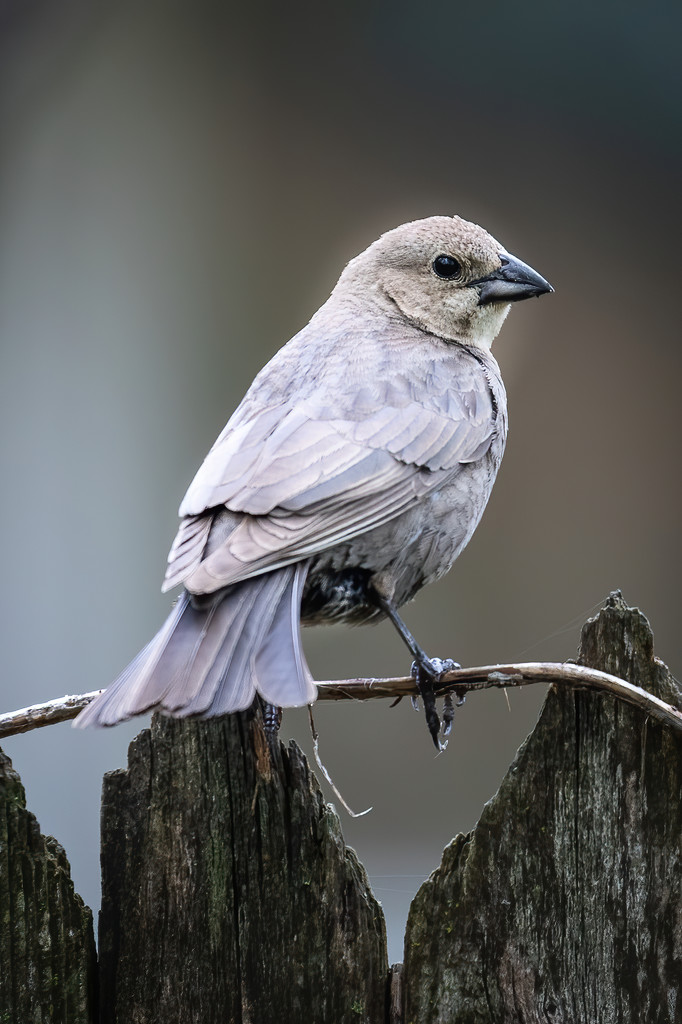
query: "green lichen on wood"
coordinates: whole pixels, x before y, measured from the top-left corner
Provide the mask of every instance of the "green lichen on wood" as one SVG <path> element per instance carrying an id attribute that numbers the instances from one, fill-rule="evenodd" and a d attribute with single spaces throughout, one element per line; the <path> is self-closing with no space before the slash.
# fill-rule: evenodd
<path id="1" fill-rule="evenodd" d="M 176 1021 L 205 1024 L 328 1021 L 337 1024 L 374 1024 L 385 1019 L 387 972 L 385 929 L 382 911 L 371 893 L 364 869 L 343 841 L 337 817 L 326 804 L 299 748 L 268 742 L 258 720 L 246 713 L 206 722 L 175 721 L 160 717 L 131 744 L 128 769 L 105 777 L 102 816 L 103 903 L 100 924 L 100 947 L 103 1023 Z"/>
<path id="2" fill-rule="evenodd" d="M 74 890 L 66 854 L 54 838 L 42 836 L 36 818 L 26 810 L 24 788 L 8 757 L 0 750 L 0 1022 L 14 1024 L 91 1024 L 96 1020 L 95 994 L 95 952 L 91 913 Z"/>
<path id="3" fill-rule="evenodd" d="M 523 745 L 495 797 L 487 804 L 474 831 L 447 846 L 441 865 L 420 890 L 411 906 L 406 935 L 404 982 L 405 1024 L 480 1024 L 487 1021 L 497 1024 L 630 1024 L 641 1021 L 673 1022 L 682 1019 L 682 744 L 679 737 L 638 710 L 605 696 L 551 689 L 534 732 Z M 646 618 L 614 593 L 600 614 L 583 628 L 580 662 L 621 676 L 681 707 L 680 687 L 653 653 L 653 637 Z"/>

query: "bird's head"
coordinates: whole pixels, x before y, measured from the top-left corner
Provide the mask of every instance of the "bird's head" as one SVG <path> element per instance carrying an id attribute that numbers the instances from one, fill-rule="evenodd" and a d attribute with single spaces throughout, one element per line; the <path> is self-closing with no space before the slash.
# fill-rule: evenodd
<path id="1" fill-rule="evenodd" d="M 488 349 L 499 331 L 512 302 L 553 291 L 551 285 L 531 268 L 513 256 L 489 234 L 477 225 L 457 217 L 435 216 L 402 225 L 384 234 L 366 250 L 350 262 L 339 280 L 335 293 L 376 302 L 422 329 L 447 340 Z"/>

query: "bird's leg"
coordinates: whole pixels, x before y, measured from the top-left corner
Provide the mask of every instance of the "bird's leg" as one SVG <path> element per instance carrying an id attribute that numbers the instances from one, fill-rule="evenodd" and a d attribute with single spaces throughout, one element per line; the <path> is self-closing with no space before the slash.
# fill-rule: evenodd
<path id="1" fill-rule="evenodd" d="M 450 659 L 429 658 L 401 619 L 394 604 L 376 589 L 373 589 L 373 595 L 376 602 L 393 624 L 415 659 L 410 670 L 422 697 L 427 725 L 434 744 L 439 751 L 445 749 L 439 738 L 441 723 L 437 710 L 434 686 L 444 673 L 459 667 L 457 663 Z M 452 719 L 446 706 L 444 720 L 449 733 Z"/>
<path id="2" fill-rule="evenodd" d="M 263 726 L 266 733 L 273 738 L 277 736 L 282 720 L 282 708 L 268 703 L 259 697 L 263 720 Z"/>

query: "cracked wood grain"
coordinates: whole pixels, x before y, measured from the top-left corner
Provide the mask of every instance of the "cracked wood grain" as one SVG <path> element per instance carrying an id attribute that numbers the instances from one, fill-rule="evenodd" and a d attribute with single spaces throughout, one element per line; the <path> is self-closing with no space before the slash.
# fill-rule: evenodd
<path id="1" fill-rule="evenodd" d="M 677 734 L 613 699 L 551 688 L 536 728 L 521 748 L 495 797 L 487 804 L 473 832 L 456 837 L 444 852 L 441 865 L 421 888 L 411 906 L 406 930 L 404 978 L 405 1024 L 628 1024 L 682 1020 L 682 742 Z M 680 686 L 653 653 L 653 638 L 647 619 L 615 593 L 583 630 L 579 662 L 630 680 L 674 705 L 680 702 Z"/>

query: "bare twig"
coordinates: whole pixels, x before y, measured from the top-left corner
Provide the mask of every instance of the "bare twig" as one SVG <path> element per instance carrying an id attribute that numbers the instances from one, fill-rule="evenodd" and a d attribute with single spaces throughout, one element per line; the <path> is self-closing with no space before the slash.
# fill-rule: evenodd
<path id="1" fill-rule="evenodd" d="M 72 719 L 103 691 L 98 690 L 86 694 L 66 696 L 30 706 L 10 713 L 0 714 L 0 738 L 29 731 Z"/>
<path id="2" fill-rule="evenodd" d="M 559 684 L 604 692 L 634 706 L 677 731 L 682 732 L 682 711 L 619 677 L 572 663 L 533 662 L 526 663 L 463 668 L 447 672 L 436 687 L 438 696 L 452 691 L 460 694 L 492 687 L 509 688 L 535 683 Z M 0 715 L 0 738 L 75 718 L 102 690 L 82 695 L 64 697 L 9 713 Z M 337 680 L 318 683 L 318 700 L 364 700 L 419 695 L 412 677 Z"/>
<path id="3" fill-rule="evenodd" d="M 373 809 L 370 807 L 361 812 L 354 812 L 350 807 L 334 783 L 326 767 L 322 761 L 319 752 L 319 735 L 316 728 L 312 712 L 312 705 L 308 707 L 310 729 L 313 742 L 313 749 L 316 762 L 320 770 L 340 802 L 346 811 L 351 817 L 356 818 L 366 815 Z"/>

